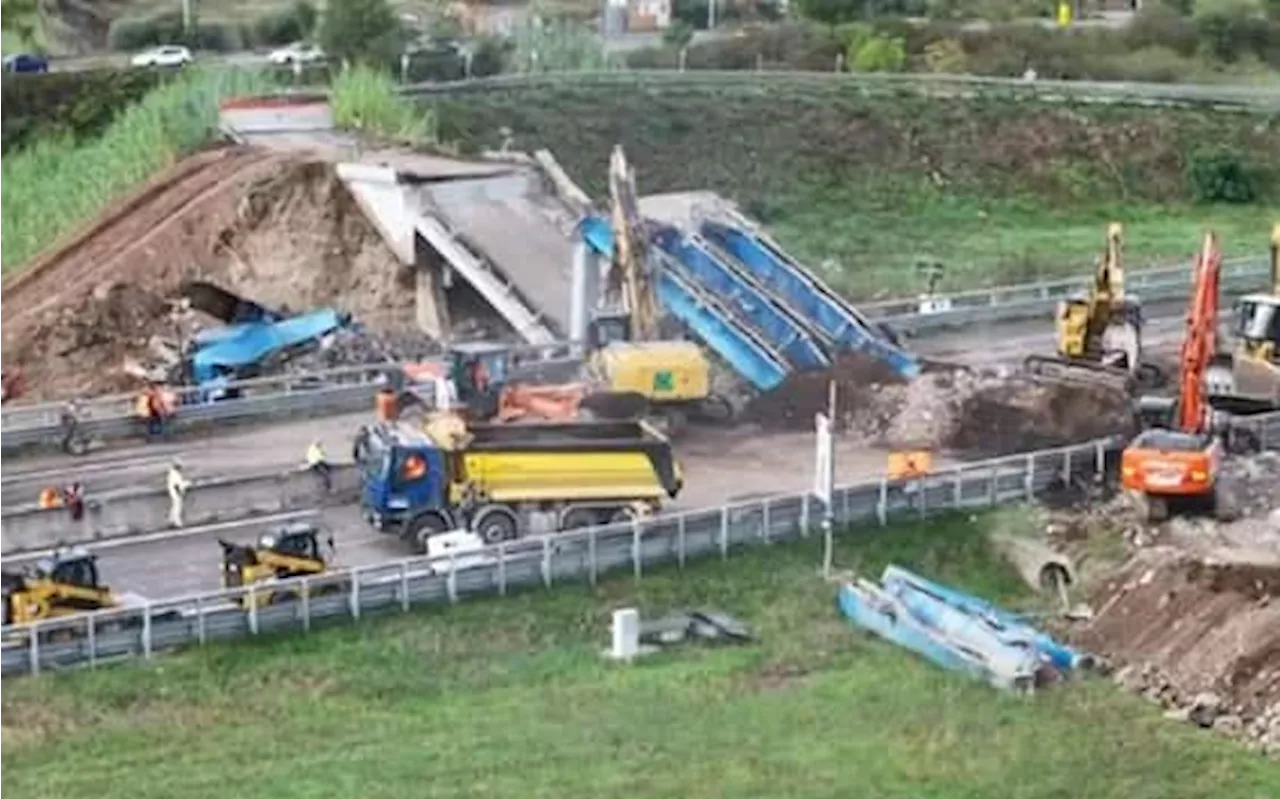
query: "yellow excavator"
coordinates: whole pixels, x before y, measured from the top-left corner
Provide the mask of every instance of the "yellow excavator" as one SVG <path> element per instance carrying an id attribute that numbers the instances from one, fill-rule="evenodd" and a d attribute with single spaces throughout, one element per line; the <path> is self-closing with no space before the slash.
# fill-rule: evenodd
<path id="1" fill-rule="evenodd" d="M 121 606 L 121 600 L 114 595 L 109 587 L 100 583 L 95 556 L 80 548 L 60 549 L 49 557 L 38 561 L 34 567 L 23 573 L 4 572 L 2 577 L 4 605 L 3 624 L 20 624 Z"/>
<path id="2" fill-rule="evenodd" d="M 329 570 L 331 558 L 326 556 L 321 547 L 319 530 L 315 525 L 304 522 L 296 522 L 272 528 L 262 535 L 255 546 L 237 544 L 219 539 L 222 550 L 222 581 L 225 588 L 232 588 L 309 575 L 319 575 Z M 296 592 L 263 590 L 242 596 L 239 604 L 246 609 L 292 598 Z M 323 591 L 318 588 L 312 594 L 331 592 L 338 587 L 326 585 Z M 335 549 L 331 534 L 326 541 L 330 556 Z"/>
<path id="3" fill-rule="evenodd" d="M 663 338 L 654 278 L 647 254 L 648 237 L 639 210 L 634 174 L 620 145 L 612 152 L 609 175 L 612 232 L 615 246 L 604 295 L 589 324 L 586 364 L 568 382 L 557 384 L 511 380 L 512 355 L 504 345 L 488 343 L 461 345 L 448 351 L 448 372 L 459 402 L 476 419 L 567 421 L 588 416 L 613 419 L 652 416 L 671 434 L 680 429 L 690 415 L 713 421 L 729 421 L 735 409 L 727 398 L 712 392 L 712 364 L 700 346 L 693 341 Z"/>
<path id="4" fill-rule="evenodd" d="M 1235 305 L 1234 335 L 1237 341 L 1231 354 L 1217 357 L 1205 379 L 1210 404 L 1217 410 L 1239 415 L 1280 410 L 1280 222 L 1273 227 L 1269 250 L 1269 284 L 1266 291 L 1247 295 L 1238 299 Z"/>
<path id="5" fill-rule="evenodd" d="M 1166 377 L 1156 365 L 1142 362 L 1142 312 L 1140 299 L 1125 292 L 1122 257 L 1123 229 L 1119 223 L 1113 223 L 1107 228 L 1105 253 L 1098 263 L 1091 285 L 1087 290 L 1059 303 L 1055 314 L 1057 349 L 1055 356 L 1032 355 L 1025 360 L 1025 370 L 1034 375 L 1055 378 L 1114 379 L 1130 390 L 1147 390 L 1165 385 Z"/>

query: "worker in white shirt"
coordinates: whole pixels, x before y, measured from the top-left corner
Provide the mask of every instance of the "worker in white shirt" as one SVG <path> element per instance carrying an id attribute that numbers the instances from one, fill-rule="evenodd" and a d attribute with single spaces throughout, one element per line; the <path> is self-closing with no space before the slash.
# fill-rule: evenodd
<path id="1" fill-rule="evenodd" d="M 331 493 L 331 468 L 327 461 L 326 453 L 320 440 L 315 438 L 307 449 L 306 458 L 307 468 L 320 476 L 326 493 Z"/>
<path id="2" fill-rule="evenodd" d="M 183 503 L 185 495 L 191 484 L 182 471 L 181 464 L 175 460 L 168 471 L 167 476 L 167 488 L 170 499 L 170 522 L 173 527 L 183 527 Z"/>

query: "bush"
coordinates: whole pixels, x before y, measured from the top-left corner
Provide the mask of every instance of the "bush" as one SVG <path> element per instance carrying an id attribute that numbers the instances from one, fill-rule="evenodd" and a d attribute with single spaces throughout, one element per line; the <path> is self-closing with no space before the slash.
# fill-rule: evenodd
<path id="1" fill-rule="evenodd" d="M 253 39 L 255 44 L 278 46 L 304 40 L 311 36 L 317 19 L 317 13 L 315 7 L 305 0 L 300 0 L 291 7 L 266 13 L 257 19 L 253 25 Z"/>
<path id="2" fill-rule="evenodd" d="M 663 31 L 662 40 L 665 46 L 678 50 L 685 48 L 692 42 L 695 32 L 693 26 L 682 20 L 676 20 Z"/>
<path id="3" fill-rule="evenodd" d="M 1186 172 L 1189 192 L 1199 202 L 1249 203 L 1258 198 L 1259 182 L 1254 172 L 1239 154 L 1226 151 L 1212 151 L 1193 154 L 1188 161 Z"/>
<path id="4" fill-rule="evenodd" d="M 339 60 L 378 66 L 384 68 L 397 68 L 399 56 L 407 42 L 408 36 L 387 0 L 330 0 L 319 29 L 319 42 L 327 54 Z"/>
<path id="5" fill-rule="evenodd" d="M 122 110 L 139 101 L 161 81 L 172 77 L 173 73 L 149 70 L 94 70 L 71 72 L 55 72 L 39 75 L 4 75 L 2 80 L 3 134 L 2 144 L 4 153 L 33 144 L 39 140 L 67 137 L 82 140 L 98 136 Z"/>
<path id="6" fill-rule="evenodd" d="M 853 70 L 861 72 L 893 72 L 902 71 L 906 65 L 906 57 L 905 46 L 903 40 L 881 35 L 875 35 L 850 45 L 848 55 L 849 62 Z"/>
<path id="7" fill-rule="evenodd" d="M 472 52 L 471 74 L 475 77 L 481 77 L 505 73 L 513 48 L 507 37 L 491 35 L 479 38 L 473 45 Z"/>
<path id="8" fill-rule="evenodd" d="M 945 38 L 934 41 L 924 47 L 924 61 L 928 71 L 935 73 L 962 74 L 968 72 L 968 60 L 962 44 L 959 40 L 952 38 Z"/>
<path id="9" fill-rule="evenodd" d="M 1124 34 L 1124 43 L 1127 48 L 1135 51 L 1150 48 L 1166 48 L 1184 56 L 1191 56 L 1195 54 L 1199 42 L 1196 27 L 1190 19 L 1170 6 L 1157 4 L 1146 7 L 1134 17 Z"/>
<path id="10" fill-rule="evenodd" d="M 435 127 L 431 113 L 414 105 L 412 101 L 399 93 L 397 84 L 387 73 L 365 66 L 358 66 L 340 73 L 332 82 L 330 97 L 335 123 L 340 127 L 374 135 L 382 139 L 413 144 L 427 144 L 435 141 Z"/>
<path id="11" fill-rule="evenodd" d="M 1261 57 L 1266 57 L 1271 44 L 1272 28 L 1261 14 L 1258 6 L 1249 0 L 1219 0 L 1211 3 L 1197 3 L 1194 21 L 1201 52 L 1225 63 L 1232 63 L 1238 58 L 1246 54 L 1255 54 Z"/>
<path id="12" fill-rule="evenodd" d="M 198 23 L 192 32 L 185 32 L 181 11 L 169 11 L 145 18 L 120 19 L 111 23 L 108 32 L 108 45 L 111 50 L 130 52 L 164 44 L 182 44 L 194 49 L 224 52 L 240 49 L 244 43 L 241 34 L 234 26 L 223 23 Z"/>

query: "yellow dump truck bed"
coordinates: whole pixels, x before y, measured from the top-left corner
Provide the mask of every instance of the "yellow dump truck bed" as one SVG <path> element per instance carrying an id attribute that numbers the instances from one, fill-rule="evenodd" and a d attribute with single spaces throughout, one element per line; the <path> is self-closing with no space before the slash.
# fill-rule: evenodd
<path id="1" fill-rule="evenodd" d="M 493 501 L 509 503 L 604 500 L 659 500 L 677 495 L 683 480 L 668 440 L 641 422 L 577 422 L 564 424 L 512 425 L 480 425 L 469 427 L 472 438 L 467 447 L 454 455 L 457 467 L 454 471 L 455 484 L 471 483 Z"/>

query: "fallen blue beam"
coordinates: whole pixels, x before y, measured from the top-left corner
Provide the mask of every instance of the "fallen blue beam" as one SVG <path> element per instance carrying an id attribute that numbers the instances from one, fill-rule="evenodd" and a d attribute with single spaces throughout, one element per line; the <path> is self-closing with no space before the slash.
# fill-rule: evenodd
<path id="1" fill-rule="evenodd" d="M 838 351 L 861 350 L 883 362 L 904 378 L 912 378 L 920 373 L 920 365 L 917 358 L 886 340 L 877 330 L 874 324 L 802 266 L 766 241 L 738 228 L 718 222 L 706 221 L 699 226 L 702 236 L 735 259 L 772 293 L 820 330 L 824 338 Z"/>
<path id="2" fill-rule="evenodd" d="M 790 372 L 785 358 L 748 328 L 739 324 L 732 312 L 721 304 L 718 299 L 699 289 L 683 267 L 659 251 L 656 255 L 663 265 L 657 281 L 658 299 L 664 309 L 683 324 L 710 349 L 722 358 L 734 372 L 758 391 L 768 391 L 778 386 Z M 606 257 L 612 257 L 613 239 L 610 222 L 598 217 L 587 217 L 579 225 L 579 235 L 594 251 Z"/>
<path id="3" fill-rule="evenodd" d="M 1063 645 L 1047 634 L 1030 624 L 1022 617 L 1004 610 L 993 604 L 972 595 L 929 580 L 896 565 L 888 565 L 884 571 L 881 582 L 885 590 L 897 596 L 910 606 L 925 606 L 916 600 L 922 596 L 944 603 L 960 611 L 984 620 L 1003 640 L 1023 643 L 1034 648 L 1040 656 L 1061 672 L 1092 667 L 1094 658 Z"/>
<path id="4" fill-rule="evenodd" d="M 830 367 L 831 360 L 823 349 L 804 328 L 765 294 L 747 282 L 700 243 L 697 236 L 685 237 L 677 228 L 660 228 L 653 236 L 653 244 L 680 263 L 703 288 L 731 308 L 777 351 L 783 353 L 797 370 L 812 370 Z"/>

